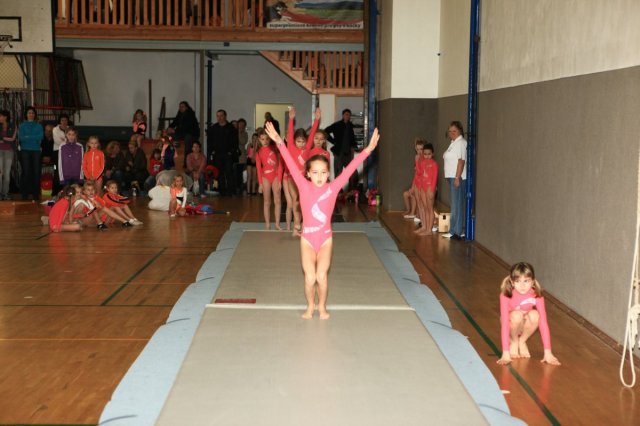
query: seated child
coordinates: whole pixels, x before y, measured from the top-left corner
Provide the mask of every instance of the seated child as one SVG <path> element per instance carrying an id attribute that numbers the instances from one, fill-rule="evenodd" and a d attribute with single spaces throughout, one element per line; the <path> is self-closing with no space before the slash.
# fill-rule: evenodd
<path id="1" fill-rule="evenodd" d="M 171 195 L 169 207 L 169 213 L 171 218 L 175 218 L 177 215 L 182 216 L 186 216 L 187 189 L 183 183 L 183 179 L 182 175 L 176 175 L 173 180 L 171 187 L 170 193 Z"/>
<path id="2" fill-rule="evenodd" d="M 144 190 L 148 192 L 156 185 L 156 176 L 159 172 L 163 170 L 163 163 L 161 157 L 161 153 L 160 149 L 155 148 L 153 152 L 149 162 L 149 175 L 146 180 L 144 184 Z"/>
<path id="3" fill-rule="evenodd" d="M 71 206 L 75 200 L 76 196 L 76 190 L 67 185 L 61 192 L 58 197 L 58 201 L 54 205 L 51 210 L 48 217 L 48 224 L 51 232 L 61 232 L 82 231 L 82 224 L 75 222 L 72 218 Z"/>
<path id="4" fill-rule="evenodd" d="M 136 219 L 128 205 L 130 201 L 129 198 L 118 193 L 118 184 L 114 181 L 107 181 L 106 188 L 106 192 L 103 197 L 106 207 L 115 211 L 127 220 L 130 225 L 141 225 L 144 223 Z"/>

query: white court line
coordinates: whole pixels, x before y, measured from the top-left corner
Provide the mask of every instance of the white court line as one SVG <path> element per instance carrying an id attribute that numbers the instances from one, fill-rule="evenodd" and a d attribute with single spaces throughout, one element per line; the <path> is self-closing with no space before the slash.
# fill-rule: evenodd
<path id="1" fill-rule="evenodd" d="M 302 310 L 306 309 L 306 305 L 253 304 L 233 303 L 216 303 L 212 304 L 207 304 L 206 308 L 240 309 L 269 310 Z M 394 306 L 372 305 L 328 305 L 326 310 L 341 311 L 372 310 L 385 311 L 416 311 L 411 306 Z"/>

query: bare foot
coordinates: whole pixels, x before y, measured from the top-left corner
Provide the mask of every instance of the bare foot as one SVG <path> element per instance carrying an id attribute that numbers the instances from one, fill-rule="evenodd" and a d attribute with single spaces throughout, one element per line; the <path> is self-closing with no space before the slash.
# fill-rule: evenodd
<path id="1" fill-rule="evenodd" d="M 265 223 L 265 228 L 266 230 L 270 230 L 270 225 L 269 223 Z"/>
<path id="2" fill-rule="evenodd" d="M 325 320 L 329 319 L 330 315 L 326 310 L 320 310 L 319 313 L 319 319 L 321 320 Z"/>
<path id="3" fill-rule="evenodd" d="M 416 232 L 416 234 L 420 236 L 424 236 L 433 235 L 433 233 L 425 227 L 421 227 L 423 228 L 419 228 L 419 232 Z"/>
<path id="4" fill-rule="evenodd" d="M 422 228 L 418 228 L 414 230 L 413 233 L 416 234 L 420 234 L 422 231 L 423 233 Z"/>
<path id="5" fill-rule="evenodd" d="M 282 231 L 282 229 L 280 225 L 278 224 L 276 224 L 275 227 L 276 230 L 281 231 Z"/>
<path id="6" fill-rule="evenodd" d="M 313 312 L 314 312 L 313 308 L 307 308 L 307 309 L 303 315 L 302 316 L 303 319 L 312 319 L 313 317 Z"/>
<path id="7" fill-rule="evenodd" d="M 293 237 L 300 237 L 301 235 L 299 229 L 294 228 L 292 234 Z"/>
<path id="8" fill-rule="evenodd" d="M 517 341 L 511 341 L 510 343 L 510 347 L 509 352 L 512 359 L 515 359 L 520 358 L 519 351 L 519 346 Z"/>
<path id="9" fill-rule="evenodd" d="M 519 341 L 518 345 L 519 353 L 521 358 L 530 358 L 530 353 L 528 349 L 528 347 L 525 341 Z"/>

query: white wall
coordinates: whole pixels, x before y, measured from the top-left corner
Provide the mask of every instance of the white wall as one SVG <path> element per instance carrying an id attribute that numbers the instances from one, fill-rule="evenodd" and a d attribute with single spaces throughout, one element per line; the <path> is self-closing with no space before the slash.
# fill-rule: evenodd
<path id="1" fill-rule="evenodd" d="M 94 109 L 82 112 L 81 119 L 76 121 L 80 125 L 129 126 L 133 112 L 138 108 L 148 111 L 148 79 L 153 80 L 153 128 L 157 127 L 161 98 L 166 96 L 167 116 L 175 116 L 180 101 L 185 100 L 193 107 L 199 118 L 199 53 L 185 52 L 126 52 L 87 50 L 76 50 L 74 57 L 82 60 Z M 300 111 L 298 122 L 301 127 L 310 126 L 312 121 L 311 109 L 312 95 L 259 55 L 221 55 L 214 61 L 212 107 L 214 121 L 217 108 L 227 110 L 229 120 L 244 117 L 252 131 L 256 103 L 287 103 L 295 106 Z"/>
<path id="2" fill-rule="evenodd" d="M 480 72 L 480 90 L 490 90 L 561 78 L 624 68 L 640 65 L 640 0 L 613 0 L 609 1 L 589 0 L 510 0 L 506 8 L 504 0 L 483 0 L 482 5 L 482 38 Z"/>
<path id="3" fill-rule="evenodd" d="M 441 13 L 439 69 L 438 97 L 444 97 L 467 94 L 468 89 L 469 40 L 470 28 L 470 0 L 447 0 L 442 2 Z"/>
<path id="4" fill-rule="evenodd" d="M 227 111 L 229 120 L 244 117 L 248 123 L 248 131 L 253 131 L 252 125 L 255 119 L 255 103 L 286 103 L 296 107 L 298 114 L 296 121 L 298 127 L 306 127 L 312 124 L 311 104 L 312 100 L 311 94 L 261 56 L 257 55 L 221 55 L 214 61 L 213 80 L 213 96 L 212 105 L 214 116 L 216 110 L 223 109 Z"/>
<path id="5" fill-rule="evenodd" d="M 381 15 L 380 24 L 380 86 L 379 99 L 400 98 L 438 98 L 438 93 L 440 21 L 440 0 L 408 0 L 398 1 L 382 0 L 380 10 Z"/>
<path id="6" fill-rule="evenodd" d="M 82 61 L 94 110 L 83 111 L 80 118 L 76 118 L 76 125 L 130 126 L 133 112 L 139 108 L 148 112 L 148 80 L 152 79 L 153 93 L 153 117 L 149 117 L 155 130 L 157 128 L 162 96 L 166 97 L 167 116 L 175 115 L 180 101 L 186 100 L 198 113 L 199 100 L 197 89 L 200 80 L 197 71 L 199 64 L 199 54 L 191 52 L 148 52 L 89 50 L 75 50 L 74 57 Z"/>

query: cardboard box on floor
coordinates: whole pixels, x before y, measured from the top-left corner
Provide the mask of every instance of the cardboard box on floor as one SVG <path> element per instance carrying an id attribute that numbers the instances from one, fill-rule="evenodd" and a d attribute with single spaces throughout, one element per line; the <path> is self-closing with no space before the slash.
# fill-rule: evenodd
<path id="1" fill-rule="evenodd" d="M 445 233 L 449 232 L 450 228 L 450 213 L 448 212 L 436 212 L 437 220 L 438 232 L 441 233 Z"/>

